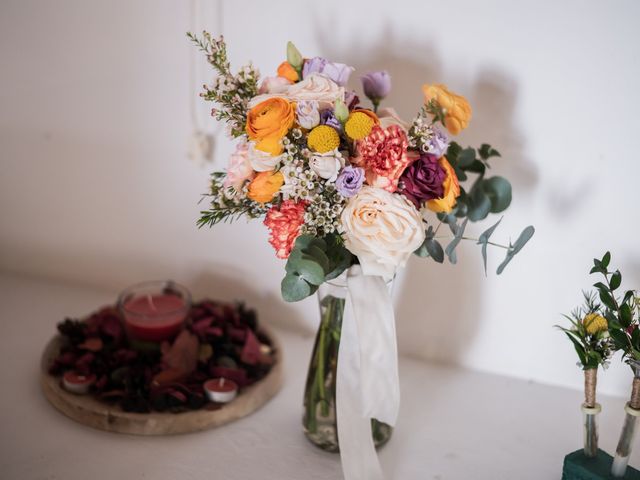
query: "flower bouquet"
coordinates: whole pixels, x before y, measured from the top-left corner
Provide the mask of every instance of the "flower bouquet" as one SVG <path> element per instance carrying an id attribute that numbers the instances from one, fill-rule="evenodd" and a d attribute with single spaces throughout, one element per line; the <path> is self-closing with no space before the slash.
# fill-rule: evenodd
<path id="1" fill-rule="evenodd" d="M 602 281 L 594 283 L 597 293 L 584 293 L 584 306 L 576 309 L 567 318 L 571 324 L 569 328 L 558 326 L 571 341 L 579 359 L 578 365 L 584 370 L 585 400 L 582 406 L 584 417 L 584 448 L 565 456 L 563 479 L 594 478 L 640 478 L 640 472 L 628 466 L 636 425 L 636 420 L 640 415 L 640 321 L 640 298 L 635 290 L 627 290 L 621 295 L 622 276 L 620 271 L 610 269 L 611 254 L 607 251 L 601 259 L 595 258 L 590 273 L 602 275 Z M 597 416 L 602 408 L 596 401 L 597 370 L 601 366 L 606 369 L 611 358 L 619 350 L 622 354 L 622 360 L 632 368 L 633 376 L 630 400 L 625 407 L 625 419 L 614 459 L 598 448 L 598 433 Z"/>
<path id="2" fill-rule="evenodd" d="M 203 52 L 218 75 L 211 85 L 204 85 L 203 99 L 216 103 L 211 115 L 226 122 L 230 136 L 239 140 L 225 172 L 213 172 L 207 209 L 202 211 L 198 226 L 209 226 L 241 217 L 264 218 L 277 257 L 287 260 L 281 290 L 285 301 L 297 301 L 319 292 L 321 321 L 307 381 L 304 422 L 306 436 L 320 447 L 337 452 L 339 443 L 346 478 L 380 478 L 374 447 L 388 440 L 399 405 L 395 328 L 389 290 L 390 281 L 413 253 L 440 262 L 457 263 L 456 247 L 463 240 L 473 240 L 480 246 L 486 272 L 488 245 L 503 248 L 507 254 L 497 270 L 498 275 L 534 234 L 534 228 L 527 226 L 515 241 L 505 246 L 490 240 L 500 220 L 477 237 L 465 236 L 467 223 L 483 220 L 491 213 L 500 213 L 509 206 L 512 196 L 511 184 L 503 177 L 487 175 L 490 161 L 501 154 L 487 143 L 478 148 L 464 148 L 450 139 L 467 127 L 473 113 L 467 100 L 440 84 L 424 85 L 415 118 L 407 123 L 392 108 L 380 108 L 391 87 L 390 75 L 382 70 L 361 76 L 363 91 L 372 106 L 363 105 L 357 93 L 346 86 L 354 68 L 319 57 L 305 58 L 291 42 L 287 45 L 287 59 L 277 67 L 277 75 L 261 79 L 257 70 L 250 64 L 232 73 L 223 40 L 204 32 L 202 36 L 187 35 Z"/>

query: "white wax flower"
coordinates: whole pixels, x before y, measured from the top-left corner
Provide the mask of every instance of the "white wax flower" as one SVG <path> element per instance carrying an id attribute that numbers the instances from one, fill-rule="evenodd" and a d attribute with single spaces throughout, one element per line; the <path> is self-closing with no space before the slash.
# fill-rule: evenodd
<path id="1" fill-rule="evenodd" d="M 421 216 L 412 203 L 404 197 L 376 187 L 364 186 L 347 204 L 341 216 L 344 233 L 345 245 L 359 260 L 365 275 L 378 275 L 388 279 L 392 278 L 397 268 L 404 266 L 410 256 L 424 242 L 425 232 Z"/>

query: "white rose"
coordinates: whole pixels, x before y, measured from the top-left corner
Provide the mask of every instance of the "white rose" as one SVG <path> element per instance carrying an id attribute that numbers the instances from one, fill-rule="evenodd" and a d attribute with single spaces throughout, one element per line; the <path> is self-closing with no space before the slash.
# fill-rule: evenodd
<path id="1" fill-rule="evenodd" d="M 330 182 L 335 182 L 339 172 L 345 165 L 345 161 L 339 151 L 335 150 L 322 154 L 315 154 L 310 157 L 309 162 L 310 168 L 320 177 Z"/>
<path id="2" fill-rule="evenodd" d="M 397 125 L 404 129 L 406 133 L 410 129 L 410 124 L 400 118 L 395 109 L 391 108 L 383 108 L 378 111 L 378 117 L 380 120 L 381 126 L 385 129 L 391 125 Z"/>
<path id="3" fill-rule="evenodd" d="M 282 155 L 273 156 L 266 152 L 264 152 L 255 148 L 255 142 L 249 142 L 248 154 L 248 158 L 253 169 L 258 172 L 271 171 L 275 169 L 282 159 Z"/>
<path id="4" fill-rule="evenodd" d="M 421 216 L 414 206 L 404 196 L 391 193 L 379 188 L 364 186 L 347 204 L 341 216 L 342 225 L 344 229 L 345 246 L 358 257 L 365 275 L 379 275 L 387 279 L 392 278 L 397 268 L 405 265 L 409 257 L 424 242 L 425 234 Z"/>
<path id="5" fill-rule="evenodd" d="M 345 88 L 338 86 L 335 82 L 324 76 L 319 74 L 312 74 L 303 80 L 290 86 L 286 93 L 287 98 L 292 101 L 318 101 L 320 110 L 328 108 L 332 108 L 337 99 L 344 101 L 345 95 Z"/>

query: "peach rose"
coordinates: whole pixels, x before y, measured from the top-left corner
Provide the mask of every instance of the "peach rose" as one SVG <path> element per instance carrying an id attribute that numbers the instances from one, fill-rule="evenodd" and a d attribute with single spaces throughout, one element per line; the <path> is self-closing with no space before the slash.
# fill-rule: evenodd
<path id="1" fill-rule="evenodd" d="M 247 117 L 246 130 L 248 137 L 256 142 L 256 148 L 272 155 L 278 155 L 282 153 L 283 149 L 281 144 L 281 140 L 293 126 L 295 116 L 295 112 L 290 102 L 285 99 L 278 97 L 274 97 L 265 100 L 252 108 L 249 112 Z"/>
<path id="2" fill-rule="evenodd" d="M 274 77 L 265 77 L 260 86 L 258 93 L 261 94 L 277 94 L 281 93 L 286 92 L 291 82 L 285 78 L 278 76 Z"/>
<path id="3" fill-rule="evenodd" d="M 444 194 L 442 198 L 429 200 L 426 205 L 429 210 L 438 213 L 442 212 L 449 213 L 457 203 L 457 198 L 460 194 L 460 189 L 458 180 L 454 170 L 446 158 L 444 156 L 439 159 L 440 165 L 445 169 L 446 177 L 443 183 L 444 190 Z"/>
<path id="4" fill-rule="evenodd" d="M 297 82 L 299 80 L 299 76 L 296 70 L 286 61 L 283 61 L 279 66 L 277 70 L 277 75 L 286 79 L 293 83 Z"/>
<path id="5" fill-rule="evenodd" d="M 425 98 L 425 104 L 433 100 L 442 108 L 444 115 L 444 125 L 453 136 L 458 134 L 467 127 L 472 115 L 472 110 L 467 100 L 463 97 L 452 92 L 447 89 L 446 85 L 440 84 L 429 85 L 425 84 L 422 88 Z"/>
<path id="6" fill-rule="evenodd" d="M 266 203 L 271 201 L 280 189 L 284 183 L 284 177 L 281 172 L 267 171 L 269 172 L 262 172 L 256 175 L 249 185 L 248 197 L 253 200 L 260 203 Z"/>
<path id="7" fill-rule="evenodd" d="M 392 125 L 397 125 L 401 127 L 406 132 L 410 129 L 411 125 L 407 122 L 400 118 L 395 109 L 391 108 L 380 108 L 377 114 L 381 125 L 384 129 Z"/>

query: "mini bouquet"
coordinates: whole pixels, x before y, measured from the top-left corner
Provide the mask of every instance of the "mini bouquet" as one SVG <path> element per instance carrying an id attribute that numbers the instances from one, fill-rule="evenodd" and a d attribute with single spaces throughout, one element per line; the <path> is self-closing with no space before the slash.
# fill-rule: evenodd
<path id="1" fill-rule="evenodd" d="M 606 369 L 611 358 L 618 351 L 622 353 L 622 360 L 630 366 L 633 372 L 632 386 L 630 400 L 625 409 L 626 413 L 625 420 L 614 458 L 611 462 L 611 473 L 614 478 L 624 478 L 631 451 L 631 443 L 635 434 L 636 420 L 640 413 L 640 309 L 640 299 L 636 291 L 628 290 L 621 294 L 622 276 L 621 272 L 610 268 L 611 254 L 607 251 L 602 258 L 595 258 L 590 273 L 602 275 L 602 281 L 594 283 L 597 293 L 584 293 L 584 305 L 574 310 L 570 316 L 565 316 L 571 323 L 569 328 L 558 326 L 571 341 L 579 359 L 578 365 L 584 370 L 585 401 L 582 406 L 584 417 L 584 456 L 592 458 L 607 456 L 598 447 L 598 433 L 597 416 L 602 408 L 596 401 L 597 370 L 601 366 Z M 565 459 L 565 471 L 571 468 L 571 462 Z M 566 456 L 568 460 L 578 452 Z"/>
<path id="2" fill-rule="evenodd" d="M 346 85 L 355 68 L 319 57 L 305 58 L 290 41 L 287 46 L 287 58 L 276 68 L 276 75 L 262 78 L 251 64 L 232 73 L 223 40 L 204 32 L 202 37 L 188 34 L 218 74 L 212 85 L 204 85 L 203 99 L 216 103 L 211 115 L 226 122 L 230 136 L 238 141 L 225 172 L 213 172 L 207 210 L 201 212 L 200 227 L 243 217 L 263 218 L 277 257 L 287 260 L 281 290 L 285 301 L 297 301 L 315 293 L 326 282 L 347 277 L 348 295 L 340 299 L 331 297 L 322 302 L 323 317 L 311 366 L 318 372 L 308 378 L 307 414 L 315 419 L 305 423 L 305 429 L 316 429 L 315 414 L 327 419 L 340 418 L 339 441 L 345 477 L 374 479 L 381 476 L 372 444 L 362 442 L 372 435 L 370 418 L 393 426 L 399 403 L 395 333 L 392 306 L 386 284 L 413 254 L 442 263 L 446 256 L 451 263 L 457 263 L 456 248 L 462 240 L 473 240 L 480 246 L 486 272 L 488 245 L 504 248 L 507 254 L 497 270 L 498 275 L 533 235 L 533 226 L 526 227 L 513 244 L 503 245 L 489 241 L 500 220 L 475 238 L 465 236 L 466 223 L 483 220 L 491 213 L 501 213 L 511 204 L 512 185 L 501 176 L 489 176 L 490 160 L 501 155 L 488 144 L 466 149 L 450 139 L 467 127 L 473 113 L 467 100 L 441 84 L 423 84 L 414 119 L 405 122 L 392 108 L 380 108 L 391 89 L 391 76 L 385 71 L 370 72 L 361 77 L 364 94 L 372 104 L 367 105 Z M 338 369 L 322 350 L 333 344 L 331 356 L 339 351 L 334 341 L 340 339 Z M 337 450 L 337 442 L 325 439 L 322 448 Z"/>

